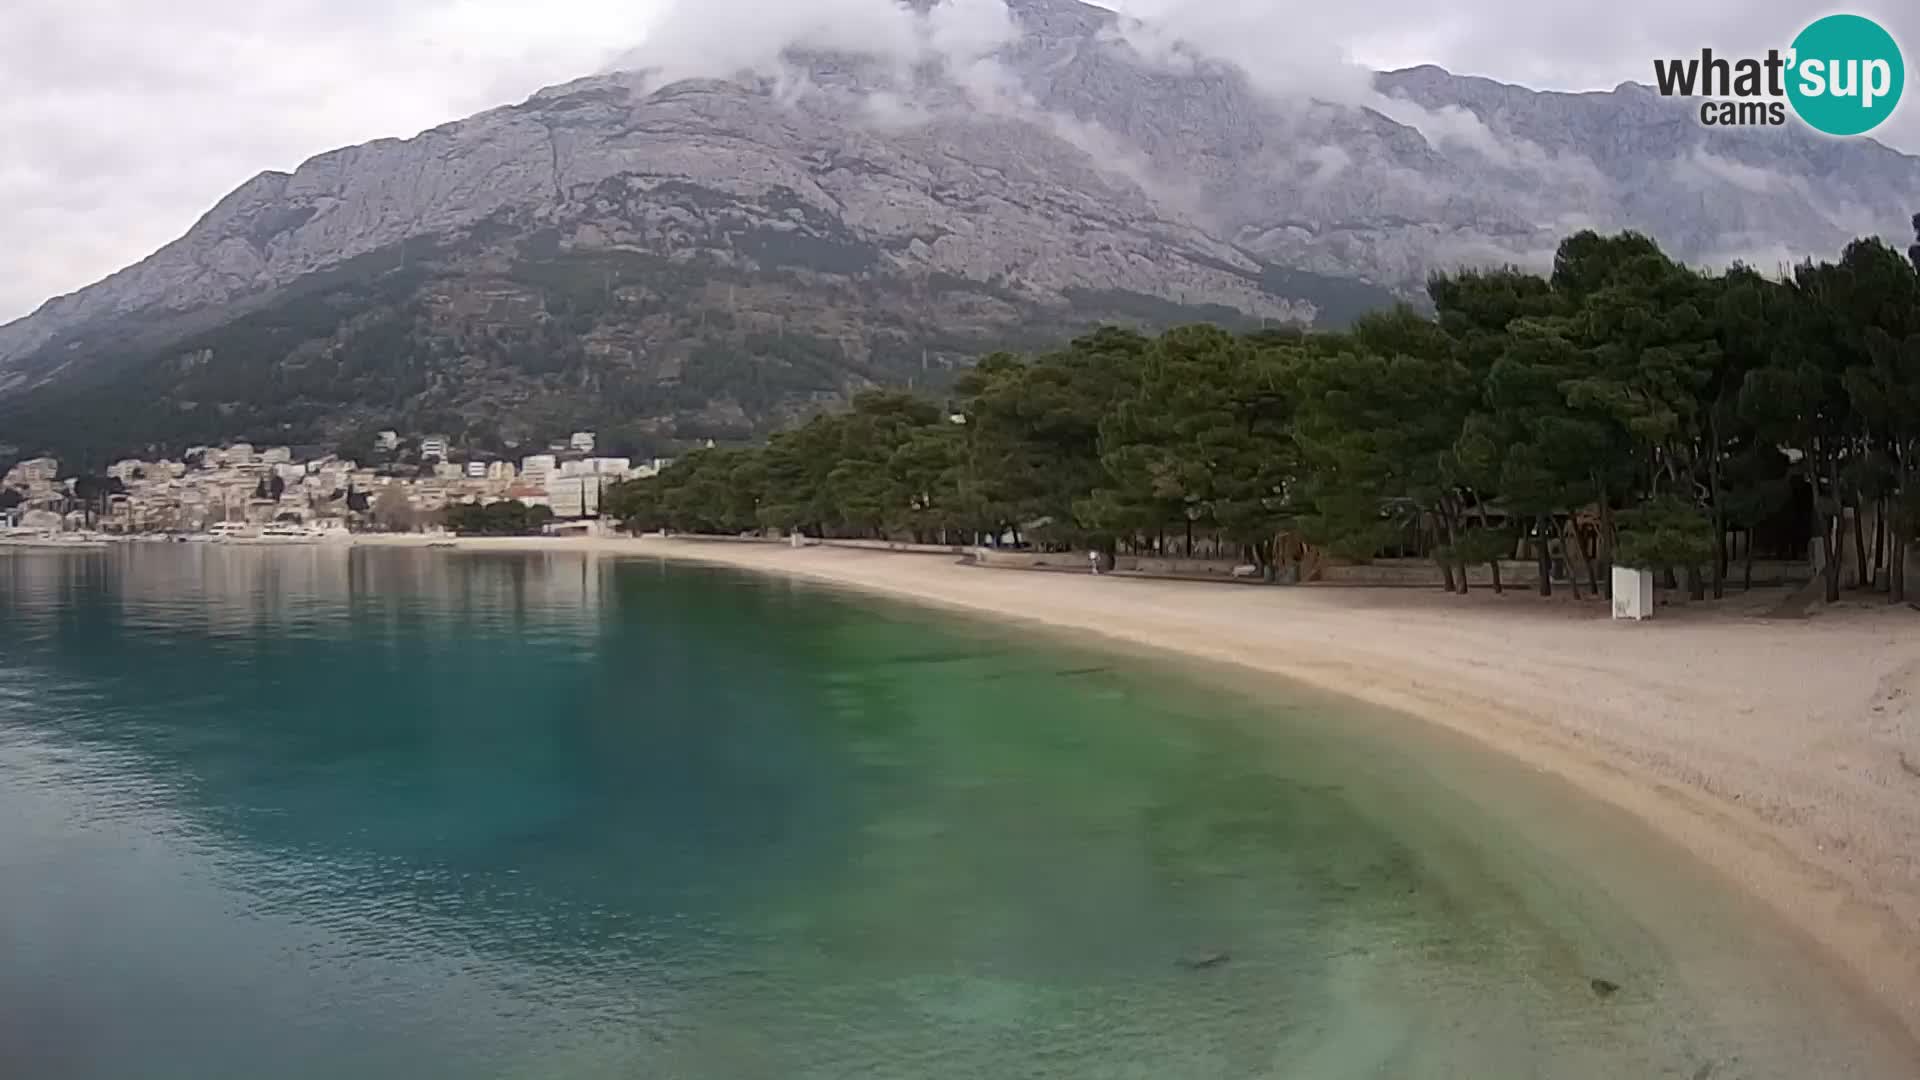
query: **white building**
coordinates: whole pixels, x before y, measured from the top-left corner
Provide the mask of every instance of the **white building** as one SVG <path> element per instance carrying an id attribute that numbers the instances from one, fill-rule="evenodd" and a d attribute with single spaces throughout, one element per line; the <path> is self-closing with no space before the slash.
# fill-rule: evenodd
<path id="1" fill-rule="evenodd" d="M 534 486 L 543 486 L 559 472 L 557 458 L 552 454 L 531 455 L 522 460 L 520 468 L 521 479 Z"/>
<path id="2" fill-rule="evenodd" d="M 486 478 L 491 481 L 513 481 L 517 475 L 517 469 L 511 462 L 503 461 L 494 461 L 487 466 Z"/>
<path id="3" fill-rule="evenodd" d="M 283 446 L 265 449 L 260 455 L 260 462 L 272 465 L 280 465 L 290 463 L 292 459 L 291 448 Z"/>
<path id="4" fill-rule="evenodd" d="M 568 445 L 574 450 L 584 454 L 591 454 L 595 449 L 597 440 L 595 432 L 582 431 L 572 433 Z"/>
<path id="5" fill-rule="evenodd" d="M 61 494 L 58 478 L 59 468 L 57 459 L 47 457 L 27 460 L 16 464 L 0 482 L 0 487 L 20 491 L 33 500 L 49 500 Z"/>
<path id="6" fill-rule="evenodd" d="M 598 514 L 601 489 L 605 482 L 604 478 L 588 475 L 554 478 L 546 486 L 550 507 L 557 518 L 582 518 Z"/>
<path id="7" fill-rule="evenodd" d="M 107 475 L 124 483 L 130 483 L 143 474 L 146 469 L 146 463 L 137 459 L 125 459 L 108 466 Z"/>
<path id="8" fill-rule="evenodd" d="M 256 460 L 255 449 L 252 444 L 245 442 L 239 442 L 226 447 L 220 452 L 220 463 L 230 466 L 245 466 L 253 464 Z"/>
<path id="9" fill-rule="evenodd" d="M 8 471 L 4 479 L 5 486 L 15 488 L 26 489 L 39 484 L 47 484 L 57 479 L 59 470 L 57 459 L 50 457 L 42 457 L 19 462 Z"/>
<path id="10" fill-rule="evenodd" d="M 459 480 L 465 475 L 465 470 L 461 465 L 443 461 L 438 461 L 434 466 L 434 478 L 438 480 Z"/>
<path id="11" fill-rule="evenodd" d="M 578 476 L 598 476 L 625 480 L 631 471 L 631 460 L 627 458 L 604 458 L 590 457 L 561 463 L 559 469 L 559 475 L 567 477 Z"/>
<path id="12" fill-rule="evenodd" d="M 377 449 L 390 452 L 396 450 L 400 443 L 400 437 L 396 431 L 386 430 L 378 433 L 375 438 L 374 444 Z"/>
<path id="13" fill-rule="evenodd" d="M 479 461 L 468 461 L 465 467 L 465 475 L 472 479 L 487 479 L 489 475 L 489 466 L 487 462 Z"/>
<path id="14" fill-rule="evenodd" d="M 445 436 L 431 435 L 422 439 L 420 448 L 421 458 L 439 458 L 444 460 L 447 455 L 448 441 Z"/>

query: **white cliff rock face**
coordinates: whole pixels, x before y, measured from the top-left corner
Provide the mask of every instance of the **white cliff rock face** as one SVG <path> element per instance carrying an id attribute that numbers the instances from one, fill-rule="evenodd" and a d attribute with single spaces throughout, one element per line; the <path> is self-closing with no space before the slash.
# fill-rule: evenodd
<path id="1" fill-rule="evenodd" d="M 1025 35 L 998 55 L 988 90 L 922 74 L 907 81 L 842 58 L 807 58 L 792 77 L 755 84 L 696 80 L 657 88 L 633 72 L 584 79 L 420 135 L 341 149 L 243 183 L 181 238 L 142 262 L 0 329 L 0 395 L 62 370 L 60 341 L 120 324 L 149 327 L 189 312 L 203 326 L 231 306 L 366 255 L 472 239 L 477 230 L 551 231 L 565 250 L 631 249 L 659 254 L 703 252 L 747 267 L 776 234 L 829 245 L 850 261 L 836 272 L 910 280 L 940 274 L 996 284 L 1039 302 L 1061 302 L 1074 290 L 1133 292 L 1185 304 L 1222 304 L 1262 318 L 1312 318 L 1315 305 L 1263 276 L 1272 266 L 1363 279 L 1413 293 L 1430 270 L 1466 263 L 1543 261 L 1563 234 L 1581 227 L 1645 229 L 1682 258 L 1774 262 L 1835 251 L 1859 232 L 1899 233 L 1920 192 L 1920 162 L 1865 140 L 1822 140 L 1797 128 L 1734 132 L 1701 129 L 1687 109 L 1633 86 L 1601 94 L 1548 94 L 1423 68 L 1379 76 L 1372 98 L 1335 104 L 1264 98 L 1240 72 L 1206 64 L 1173 71 L 1134 51 L 1115 34 L 1112 14 L 1067 0 L 1018 0 L 1012 7 Z M 688 191 L 713 193 L 728 205 L 702 209 Z"/>
<path id="2" fill-rule="evenodd" d="M 892 131 L 875 128 L 858 101 L 823 92 L 789 105 L 776 102 L 762 88 L 725 83 L 684 83 L 648 94 L 635 78 L 615 76 L 582 83 L 405 140 L 385 140 L 321 155 L 290 176 L 264 173 L 225 198 L 183 237 L 141 263 L 0 330 L 0 366 L 76 326 L 155 309 L 183 311 L 245 297 L 412 238 L 453 236 L 502 211 L 539 227 L 591 218 L 601 183 L 618 178 L 628 193 L 643 193 L 663 182 L 693 184 L 751 201 L 784 192 L 863 241 L 898 246 L 887 258 L 898 273 L 942 271 L 966 277 L 1016 276 L 1040 296 L 1067 288 L 1120 289 L 1223 303 L 1275 318 L 1311 316 L 1312 310 L 1258 288 L 1258 263 L 1154 202 L 1137 187 L 1032 120 L 951 110 L 924 124 Z M 644 224 L 652 209 L 670 220 L 680 209 L 637 202 L 623 209 L 629 225 Z M 1240 269 L 1239 274 L 1191 262 L 1193 254 Z"/>

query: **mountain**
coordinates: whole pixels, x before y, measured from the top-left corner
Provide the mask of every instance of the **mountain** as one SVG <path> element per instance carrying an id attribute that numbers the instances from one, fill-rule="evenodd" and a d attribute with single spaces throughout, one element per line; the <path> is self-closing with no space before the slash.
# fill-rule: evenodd
<path id="1" fill-rule="evenodd" d="M 910 385 L 935 391 L 984 351 L 1041 346 L 1102 321 L 1343 322 L 1366 310 L 1414 297 L 1429 271 L 1472 262 L 1543 264 L 1562 235 L 1581 227 L 1644 229 L 1682 258 L 1778 264 L 1876 231 L 1898 236 L 1920 189 L 1920 161 L 1866 140 L 1830 140 L 1799 129 L 1704 129 L 1689 108 L 1631 83 L 1604 93 L 1543 93 L 1423 66 L 1305 95 L 1271 93 L 1251 74 L 1075 0 L 1009 0 L 1010 32 L 974 53 L 925 50 L 903 58 L 816 47 L 790 50 L 777 70 L 727 79 L 673 78 L 643 69 L 585 78 L 414 137 L 344 148 L 244 183 L 175 242 L 135 265 L 0 329 L 0 442 L 90 457 L 232 436 L 311 442 L 373 425 L 448 432 L 473 444 L 506 447 L 590 424 L 613 444 L 643 451 L 706 438 L 752 438 L 866 385 Z"/>

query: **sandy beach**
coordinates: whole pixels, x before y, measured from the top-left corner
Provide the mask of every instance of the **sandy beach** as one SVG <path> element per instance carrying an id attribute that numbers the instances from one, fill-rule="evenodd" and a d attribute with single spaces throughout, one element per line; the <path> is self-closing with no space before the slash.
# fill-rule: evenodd
<path id="1" fill-rule="evenodd" d="M 1920 616 L 1903 607 L 1858 606 L 1821 609 L 1805 620 L 1768 620 L 1750 602 L 1663 611 L 1652 624 L 1614 624 L 1598 604 L 1393 589 L 1262 588 L 974 568 L 946 555 L 645 538 L 631 539 L 459 541 L 465 550 L 545 549 L 692 560 L 797 577 L 944 607 L 1021 620 L 1278 675 L 1446 725 L 1631 813 L 1785 917 L 1920 1039 Z"/>

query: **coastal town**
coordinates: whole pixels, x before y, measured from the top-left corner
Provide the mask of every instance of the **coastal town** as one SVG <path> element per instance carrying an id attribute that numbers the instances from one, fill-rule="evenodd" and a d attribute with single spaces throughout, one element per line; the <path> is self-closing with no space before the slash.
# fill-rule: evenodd
<path id="1" fill-rule="evenodd" d="M 204 536 L 218 538 L 320 539 L 370 531 L 402 533 L 443 529 L 449 508 L 514 503 L 544 511 L 537 516 L 555 531 L 597 520 L 603 493 L 616 482 L 655 476 L 672 463 L 666 460 L 600 455 L 594 431 L 578 431 L 517 459 L 463 451 L 439 434 L 407 438 L 392 430 L 378 433 L 366 461 L 318 446 L 259 446 L 245 441 L 189 448 L 177 458 L 125 459 L 111 464 L 102 475 L 74 475 L 54 457 L 40 457 L 17 462 L 0 479 L 0 539 L 63 542 L 138 536 Z"/>

